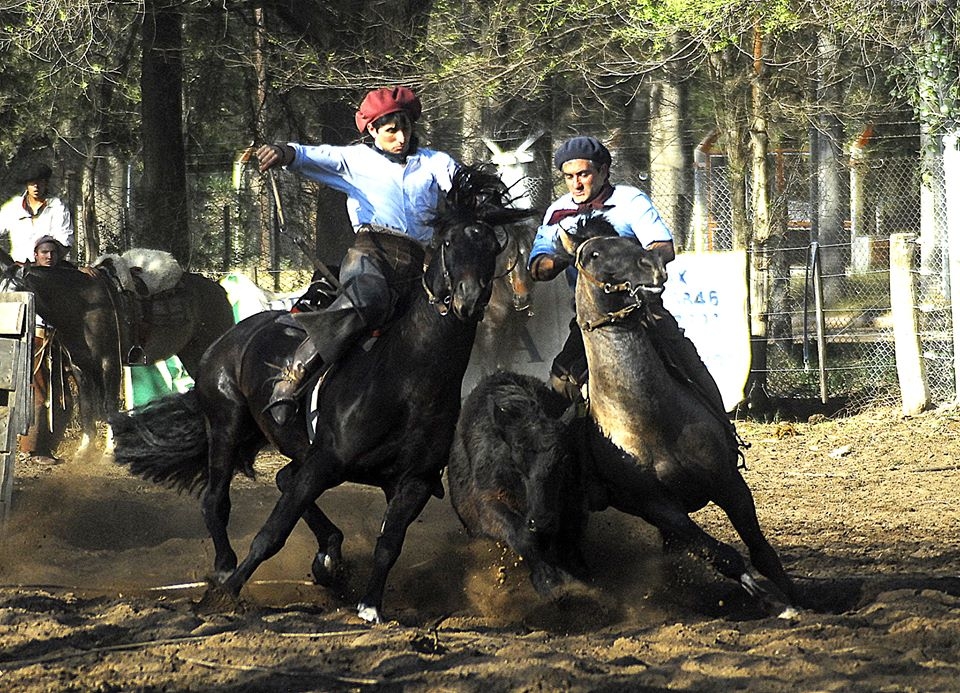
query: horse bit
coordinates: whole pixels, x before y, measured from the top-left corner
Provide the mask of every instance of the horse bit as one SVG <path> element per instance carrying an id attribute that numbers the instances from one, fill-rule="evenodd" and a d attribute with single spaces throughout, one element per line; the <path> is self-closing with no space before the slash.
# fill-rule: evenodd
<path id="1" fill-rule="evenodd" d="M 583 265 L 581 258 L 584 250 L 590 241 L 599 241 L 606 237 L 595 237 L 583 242 L 577 250 L 574 263 L 580 277 L 584 278 L 591 284 L 598 287 L 606 294 L 627 293 L 633 302 L 618 310 L 605 313 L 595 320 L 578 321 L 582 330 L 591 331 L 607 325 L 622 322 L 640 308 L 645 308 L 644 294 L 660 295 L 663 291 L 663 286 L 650 287 L 642 284 L 634 285 L 629 281 L 614 283 L 602 281 L 588 271 Z"/>

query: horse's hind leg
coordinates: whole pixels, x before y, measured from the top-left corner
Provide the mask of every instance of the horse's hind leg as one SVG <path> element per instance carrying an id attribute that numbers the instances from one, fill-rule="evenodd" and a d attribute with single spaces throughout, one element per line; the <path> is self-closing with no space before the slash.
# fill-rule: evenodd
<path id="1" fill-rule="evenodd" d="M 325 514 L 315 502 L 307 505 L 302 518 L 315 536 L 318 542 L 318 551 L 313 560 L 311 569 L 316 583 L 325 586 L 333 585 L 341 576 L 343 571 L 342 546 L 344 536 L 342 532 Z M 276 476 L 277 487 L 283 492 L 289 488 L 296 470 L 296 464 L 291 462 L 279 471 Z"/>
<path id="2" fill-rule="evenodd" d="M 645 502 L 639 512 L 633 512 L 658 528 L 663 538 L 665 549 L 672 551 L 682 548 L 709 561 L 719 573 L 739 583 L 753 596 L 760 597 L 762 592 L 749 574 L 743 557 L 732 547 L 712 537 L 696 524 L 681 507 L 665 499 Z"/>
<path id="3" fill-rule="evenodd" d="M 749 551 L 751 562 L 760 573 L 772 581 L 791 604 L 795 603 L 796 589 L 783 567 L 779 557 L 762 533 L 756 513 L 753 497 L 745 481 L 737 474 L 734 481 L 730 486 L 722 488 L 715 501 L 725 512 Z"/>
<path id="4" fill-rule="evenodd" d="M 316 454 L 310 453 L 305 459 L 281 495 L 264 525 L 256 535 L 245 558 L 222 584 L 222 589 L 231 597 L 237 597 L 243 586 L 258 567 L 281 549 L 295 526 L 310 504 L 325 490 L 342 483 L 342 476 L 334 463 L 329 465 L 329 460 L 320 461 Z"/>
<path id="5" fill-rule="evenodd" d="M 231 545 L 227 530 L 231 510 L 230 485 L 236 468 L 246 468 L 252 464 L 261 445 L 253 443 L 237 443 L 239 427 L 224 419 L 215 419 L 210 421 L 208 479 L 201 501 L 201 509 L 205 524 L 213 542 L 215 552 L 213 580 L 218 583 L 226 579 L 237 567 L 237 556 Z"/>

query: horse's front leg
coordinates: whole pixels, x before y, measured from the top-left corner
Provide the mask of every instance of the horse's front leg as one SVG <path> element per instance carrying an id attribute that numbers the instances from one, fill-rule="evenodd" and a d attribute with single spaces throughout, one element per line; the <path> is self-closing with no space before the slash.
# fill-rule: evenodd
<path id="1" fill-rule="evenodd" d="M 342 547 L 344 536 L 341 530 L 330 520 L 316 503 L 309 503 L 303 515 L 303 519 L 317 539 L 318 549 L 312 563 L 311 570 L 316 583 L 325 586 L 334 585 L 342 576 L 343 570 Z M 276 483 L 281 492 L 286 491 L 293 482 L 297 467 L 296 463 L 291 462 L 279 471 L 276 476 Z"/>
<path id="2" fill-rule="evenodd" d="M 398 558 L 409 526 L 421 513 L 437 484 L 435 480 L 429 480 L 422 478 L 406 478 L 397 488 L 395 493 L 389 498 L 380 535 L 377 540 L 373 557 L 372 573 L 364 595 L 358 605 L 358 614 L 361 619 L 373 623 L 382 623 L 382 601 L 388 574 Z"/>

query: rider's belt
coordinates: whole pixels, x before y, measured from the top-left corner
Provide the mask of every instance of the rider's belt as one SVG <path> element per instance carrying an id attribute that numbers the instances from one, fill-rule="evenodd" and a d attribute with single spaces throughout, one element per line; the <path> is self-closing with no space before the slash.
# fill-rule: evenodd
<path id="1" fill-rule="evenodd" d="M 394 269 L 407 266 L 422 267 L 425 252 L 422 244 L 408 235 L 387 227 L 369 224 L 359 226 L 353 247 L 361 251 L 378 255 Z"/>
<path id="2" fill-rule="evenodd" d="M 357 228 L 357 232 L 382 233 L 386 233 L 409 237 L 409 236 L 399 229 L 383 225 L 368 223 L 362 223 Z"/>

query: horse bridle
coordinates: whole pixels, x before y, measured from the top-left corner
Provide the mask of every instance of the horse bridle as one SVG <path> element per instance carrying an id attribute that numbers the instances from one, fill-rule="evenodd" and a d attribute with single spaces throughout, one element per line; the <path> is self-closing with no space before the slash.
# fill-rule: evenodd
<path id="1" fill-rule="evenodd" d="M 427 296 L 429 305 L 434 305 L 441 316 L 446 316 L 449 312 L 450 306 L 452 302 L 453 288 L 453 281 L 446 263 L 445 247 L 451 242 L 448 240 L 444 240 L 439 243 L 439 259 L 441 270 L 441 275 L 445 284 L 445 290 L 441 297 L 435 294 L 427 282 L 427 272 L 428 264 L 424 264 L 424 270 L 421 276 L 421 284 Z M 508 238 L 503 244 L 498 243 L 501 253 L 509 242 Z"/>
<path id="2" fill-rule="evenodd" d="M 590 242 L 613 238 L 604 236 L 591 238 L 581 244 L 577 249 L 574 263 L 580 278 L 597 287 L 607 294 L 626 293 L 634 301 L 618 310 L 605 313 L 595 320 L 577 321 L 583 331 L 592 331 L 604 326 L 621 322 L 625 320 L 637 310 L 646 307 L 645 295 L 660 295 L 663 291 L 663 286 L 650 286 L 639 284 L 635 286 L 629 281 L 614 283 L 602 281 L 586 269 L 582 262 L 582 254 Z"/>
<path id="3" fill-rule="evenodd" d="M 442 241 L 439 245 L 439 259 L 441 270 L 441 275 L 445 283 L 446 287 L 445 295 L 441 297 L 434 294 L 427 282 L 427 270 L 429 265 L 425 264 L 423 272 L 421 276 L 421 283 L 426 294 L 430 305 L 434 305 L 441 316 L 446 316 L 449 312 L 453 292 L 452 281 L 446 262 L 446 258 L 444 249 L 448 241 Z"/>

